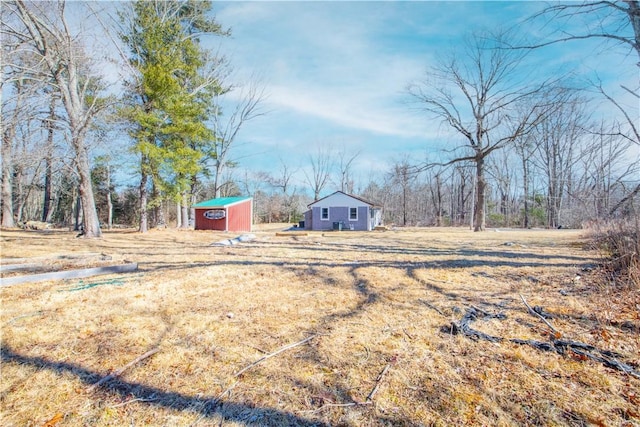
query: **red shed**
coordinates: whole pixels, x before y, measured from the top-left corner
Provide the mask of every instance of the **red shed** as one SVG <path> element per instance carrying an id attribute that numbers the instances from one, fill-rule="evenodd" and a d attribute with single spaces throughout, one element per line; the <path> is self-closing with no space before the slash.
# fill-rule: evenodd
<path id="1" fill-rule="evenodd" d="M 251 197 L 227 197 L 208 200 L 196 204 L 192 206 L 195 210 L 195 230 L 213 230 L 239 232 L 247 232 L 252 230 L 252 207 L 253 205 Z"/>

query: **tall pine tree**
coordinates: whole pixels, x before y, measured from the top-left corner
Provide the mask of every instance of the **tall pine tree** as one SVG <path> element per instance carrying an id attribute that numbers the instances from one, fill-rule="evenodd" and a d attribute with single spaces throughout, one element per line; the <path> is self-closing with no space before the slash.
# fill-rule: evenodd
<path id="1" fill-rule="evenodd" d="M 148 206 L 157 206 L 165 198 L 184 198 L 201 166 L 200 161 L 205 144 L 215 137 L 205 124 L 207 117 L 213 110 L 213 97 L 223 91 L 217 77 L 215 68 L 219 61 L 209 57 L 208 52 L 199 44 L 203 35 L 228 35 L 215 20 L 207 16 L 211 9 L 211 2 L 190 0 L 184 1 L 150 1 L 138 0 L 133 5 L 130 14 L 120 14 L 125 27 L 121 37 L 130 50 L 130 63 L 136 74 L 133 80 L 127 83 L 129 106 L 126 110 L 126 115 L 132 124 L 130 133 L 134 140 L 134 150 L 140 155 L 140 232 L 148 230 Z M 152 197 L 148 196 L 150 186 L 153 190 Z"/>

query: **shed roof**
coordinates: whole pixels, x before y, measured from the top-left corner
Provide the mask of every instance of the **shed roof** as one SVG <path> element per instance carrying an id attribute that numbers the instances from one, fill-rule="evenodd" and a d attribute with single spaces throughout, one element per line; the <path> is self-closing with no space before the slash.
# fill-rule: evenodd
<path id="1" fill-rule="evenodd" d="M 224 197 L 222 198 L 217 198 L 204 201 L 198 203 L 191 206 L 194 208 L 224 208 L 237 203 L 248 200 L 251 200 L 251 197 Z"/>

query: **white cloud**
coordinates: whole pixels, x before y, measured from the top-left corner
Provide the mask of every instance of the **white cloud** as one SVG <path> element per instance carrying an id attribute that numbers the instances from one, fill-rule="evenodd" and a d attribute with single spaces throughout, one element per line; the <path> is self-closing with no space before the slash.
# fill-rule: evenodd
<path id="1" fill-rule="evenodd" d="M 259 68 L 267 83 L 268 102 L 279 108 L 325 120 L 328 126 L 335 125 L 386 136 L 391 135 L 406 138 L 425 138 L 428 131 L 424 121 L 418 120 L 403 103 L 405 85 L 418 78 L 425 68 L 422 57 L 407 56 L 378 33 L 382 29 L 391 36 L 402 29 L 403 22 L 393 16 L 397 5 L 376 2 L 375 7 L 349 3 L 332 4 L 324 3 L 232 3 L 217 15 L 220 20 L 235 21 L 232 26 L 238 39 L 242 37 L 243 43 L 232 50 L 245 68 Z"/>
<path id="2" fill-rule="evenodd" d="M 269 102 L 292 110 L 296 112 L 322 118 L 338 125 L 382 135 L 391 135 L 403 137 L 424 137 L 426 132 L 425 126 L 408 116 L 406 110 L 390 107 L 370 99 L 365 95 L 354 92 L 346 93 L 338 89 L 296 88 L 289 86 L 272 86 L 268 89 L 270 93 Z"/>
<path id="3" fill-rule="evenodd" d="M 268 95 L 266 107 L 274 112 L 243 130 L 243 138 L 254 143 L 256 151 L 269 152 L 260 158 L 272 160 L 284 155 L 299 163 L 309 152 L 304 149 L 320 141 L 341 141 L 353 148 L 364 148 L 361 162 L 363 170 L 380 170 L 396 156 L 411 153 L 416 156 L 433 155 L 444 145 L 455 146 L 461 139 L 445 125 L 415 111 L 415 106 L 405 104 L 411 98 L 402 92 L 408 84 L 421 79 L 436 54 L 456 47 L 455 42 L 470 31 L 513 25 L 538 9 L 542 4 L 515 2 L 238 2 L 214 3 L 220 8 L 217 17 L 221 24 L 232 27 L 233 38 L 221 41 L 239 74 L 247 76 L 257 72 L 263 77 Z M 586 52 L 573 49 L 570 57 L 553 52 L 536 52 L 536 70 L 544 72 L 573 60 Z"/>

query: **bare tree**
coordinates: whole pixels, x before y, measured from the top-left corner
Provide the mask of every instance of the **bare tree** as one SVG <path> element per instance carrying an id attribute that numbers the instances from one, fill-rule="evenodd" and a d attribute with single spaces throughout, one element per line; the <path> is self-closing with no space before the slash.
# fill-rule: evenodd
<path id="1" fill-rule="evenodd" d="M 531 227 L 530 212 L 530 189 L 531 175 L 532 161 L 536 148 L 533 135 L 531 133 L 518 138 L 514 142 L 514 147 L 520 161 L 522 176 L 522 184 L 523 212 L 522 225 L 525 229 Z"/>
<path id="2" fill-rule="evenodd" d="M 407 157 L 399 161 L 395 162 L 390 173 L 390 178 L 393 183 L 400 186 L 401 191 L 402 221 L 402 225 L 406 227 L 407 223 L 408 208 L 410 201 L 411 191 L 411 187 L 417 177 L 416 167 L 410 163 Z"/>
<path id="3" fill-rule="evenodd" d="M 451 194 L 450 203 L 450 209 L 452 217 L 452 223 L 458 225 L 466 224 L 467 219 L 473 223 L 473 201 L 475 192 L 475 188 L 473 174 L 471 170 L 471 164 L 464 164 L 458 163 L 453 169 L 450 179 L 450 190 Z"/>
<path id="4" fill-rule="evenodd" d="M 577 178 L 571 197 L 580 204 L 578 210 L 581 215 L 581 219 L 604 218 L 614 215 L 617 209 L 623 206 L 618 204 L 619 200 L 624 200 L 624 194 L 630 191 L 628 200 L 634 196 L 633 186 L 637 181 L 640 164 L 628 161 L 628 155 L 632 142 L 617 133 L 620 124 L 601 122 L 599 126 L 589 130 L 583 154 L 580 159 L 580 174 Z M 631 183 L 633 187 L 629 189 L 625 183 Z"/>
<path id="5" fill-rule="evenodd" d="M 511 215 L 512 211 L 511 207 L 515 177 L 514 169 L 512 166 L 512 151 L 508 150 L 501 150 L 498 154 L 493 156 L 488 163 L 488 174 L 492 177 L 495 184 L 495 189 L 498 193 L 498 212 L 503 221 L 502 226 L 511 226 Z"/>
<path id="6" fill-rule="evenodd" d="M 21 37 L 24 44 L 29 46 L 31 52 L 40 56 L 48 74 L 42 77 L 54 82 L 59 93 L 67 115 L 71 137 L 71 144 L 75 152 L 74 160 L 79 180 L 79 188 L 85 237 L 100 237 L 101 233 L 91 182 L 88 149 L 85 138 L 92 121 L 103 106 L 102 100 L 99 96 L 100 83 L 96 73 L 90 69 L 90 62 L 76 36 L 72 34 L 65 17 L 65 1 L 58 1 L 55 8 L 48 7 L 48 3 L 27 3 L 22 0 L 11 2 L 13 12 L 19 16 L 24 27 L 24 32 L 18 31 L 14 32 L 15 37 Z"/>
<path id="7" fill-rule="evenodd" d="M 241 179 L 240 186 L 243 194 L 253 197 L 253 210 L 254 222 L 257 222 L 261 212 L 263 211 L 264 194 L 263 187 L 266 181 L 266 175 L 262 172 L 251 172 L 245 168 Z"/>
<path id="8" fill-rule="evenodd" d="M 353 177 L 351 176 L 351 172 L 354 162 L 360 154 L 360 150 L 354 153 L 348 154 L 346 150 L 343 149 L 338 152 L 338 165 L 340 177 L 340 185 L 341 191 L 351 194 L 354 192 L 354 188 Z"/>
<path id="9" fill-rule="evenodd" d="M 619 46 L 637 55 L 636 67 L 640 67 L 640 0 L 597 0 L 592 1 L 570 2 L 550 5 L 534 15 L 531 20 L 544 19 L 544 25 L 547 29 L 550 23 L 556 22 L 559 28 L 563 28 L 569 22 L 574 23 L 573 28 L 577 28 L 577 32 L 568 33 L 562 30 L 550 33 L 548 40 L 517 48 L 536 49 L 555 44 L 588 39 L 601 39 L 615 46 Z M 622 89 L 636 99 L 635 106 L 625 106 L 620 100 L 605 90 L 600 81 L 594 85 L 602 96 L 614 106 L 622 115 L 627 125 L 627 129 L 618 133 L 622 136 L 635 144 L 640 145 L 640 131 L 637 120 L 638 114 L 637 108 L 640 101 L 640 80 L 635 87 L 630 88 L 621 83 Z M 627 197 L 632 198 L 640 191 L 640 184 L 636 184 L 635 188 L 631 189 Z"/>
<path id="10" fill-rule="evenodd" d="M 296 192 L 296 188 L 292 184 L 292 180 L 297 170 L 293 169 L 289 166 L 280 158 L 280 170 L 277 176 L 268 176 L 267 179 L 271 186 L 277 189 L 281 190 L 283 212 L 286 222 L 291 222 L 292 218 L 296 213 L 298 201 L 299 203 L 299 198 Z"/>
<path id="11" fill-rule="evenodd" d="M 19 126 L 26 121 L 29 115 L 28 109 L 34 85 L 30 83 L 28 70 L 35 66 L 32 56 L 25 53 L 21 46 L 23 37 L 17 37 L 13 28 L 17 25 L 16 16 L 9 13 L 9 9 L 0 8 L 2 43 L 2 69 L 0 69 L 1 109 L 2 118 L 1 122 L 2 136 L 1 154 L 2 160 L 2 181 L 1 196 L 2 208 L 1 212 L 2 218 L 1 223 L 3 227 L 15 227 L 14 208 L 14 175 L 16 175 L 14 157 L 14 148 Z"/>
<path id="12" fill-rule="evenodd" d="M 2 224 L 6 227 L 15 226 L 15 220 L 22 221 L 26 204 L 30 205 L 26 218 L 51 221 L 51 196 L 44 204 L 34 203 L 41 191 L 40 178 L 40 162 L 46 161 L 44 189 L 45 198 L 53 192 L 53 129 L 58 126 L 53 122 L 59 119 L 53 112 L 57 107 L 57 95 L 41 76 L 44 74 L 38 57 L 23 47 L 23 38 L 15 36 L 15 28 L 20 26 L 18 17 L 14 14 L 10 14 L 8 9 L 1 8 L 2 15 L 3 63 L 1 86 L 3 95 L 1 108 L 2 116 Z"/>
<path id="13" fill-rule="evenodd" d="M 427 178 L 429 182 L 428 188 L 430 194 L 431 204 L 433 207 L 435 222 L 435 226 L 439 227 L 443 225 L 443 221 L 445 200 L 444 175 L 447 171 L 446 167 L 435 168 L 429 169 Z"/>
<path id="14" fill-rule="evenodd" d="M 546 179 L 547 195 L 547 227 L 555 228 L 561 225 L 560 214 L 567 192 L 571 190 L 573 172 L 582 152 L 579 145 L 583 139 L 588 118 L 585 101 L 571 92 L 561 90 L 560 96 L 556 98 L 557 106 L 554 114 L 539 124 L 534 134 L 536 149 L 536 165 L 543 173 Z"/>
<path id="15" fill-rule="evenodd" d="M 251 83 L 248 87 L 240 92 L 240 100 L 236 105 L 231 114 L 227 116 L 217 108 L 212 117 L 214 135 L 215 139 L 212 144 L 207 156 L 213 163 L 213 168 L 214 184 L 216 191 L 216 197 L 220 197 L 221 178 L 225 168 L 229 163 L 229 158 L 230 152 L 242 127 L 249 121 L 265 114 L 260 108 L 265 98 L 265 90 L 255 83 Z M 218 107 L 221 103 L 220 98 L 224 96 L 224 93 L 216 97 L 215 103 Z"/>
<path id="16" fill-rule="evenodd" d="M 410 86 L 408 92 L 420 102 L 424 111 L 441 120 L 465 139 L 462 148 L 471 153 L 453 159 L 446 164 L 470 161 L 475 163 L 476 171 L 477 202 L 475 206 L 475 215 L 474 231 L 485 230 L 485 197 L 487 183 L 485 173 L 486 158 L 493 152 L 507 145 L 528 132 L 548 113 L 549 105 L 531 104 L 531 109 L 515 116 L 514 106 L 541 92 L 550 83 L 531 84 L 531 77 L 522 72 L 520 68 L 526 55 L 525 51 L 499 49 L 501 38 L 475 36 L 467 40 L 464 51 L 432 68 L 430 75 L 432 79 Z"/>
<path id="17" fill-rule="evenodd" d="M 309 155 L 309 161 L 311 169 L 310 174 L 305 170 L 303 170 L 304 175 L 307 182 L 312 189 L 314 200 L 319 199 L 321 193 L 328 183 L 332 166 L 331 157 L 331 147 L 326 145 L 318 145 L 315 155 Z"/>
<path id="18" fill-rule="evenodd" d="M 55 115 L 56 99 L 54 96 L 50 96 L 49 115 L 45 122 L 45 126 L 47 130 L 47 141 L 45 150 L 45 171 L 44 194 L 42 220 L 44 222 L 49 222 L 53 213 L 52 206 L 52 193 L 53 171 L 53 156 L 54 136 L 56 113 Z"/>
<path id="19" fill-rule="evenodd" d="M 595 1 L 586 1 L 556 4 L 546 7 L 532 17 L 532 19 L 549 18 L 561 24 L 573 21 L 580 20 L 582 25 L 571 27 L 580 28 L 580 33 L 570 33 L 561 30 L 551 35 L 551 40 L 526 46 L 526 48 L 537 48 L 570 41 L 589 39 L 601 39 L 625 46 L 634 51 L 640 60 L 640 1 L 636 0 L 599 0 Z M 636 65 L 640 66 L 640 61 Z"/>
<path id="20" fill-rule="evenodd" d="M 9 109 L 3 102 L 2 109 L 2 124 L 3 122 L 1 151 L 2 163 L 2 227 L 15 227 L 13 200 L 13 143 L 15 139 L 18 120 L 23 102 L 23 87 L 21 81 L 18 79 L 15 83 L 15 96 L 12 109 Z M 11 111 L 11 115 L 4 116 L 9 111 Z M 1 85 L 5 84 L 3 79 Z"/>

